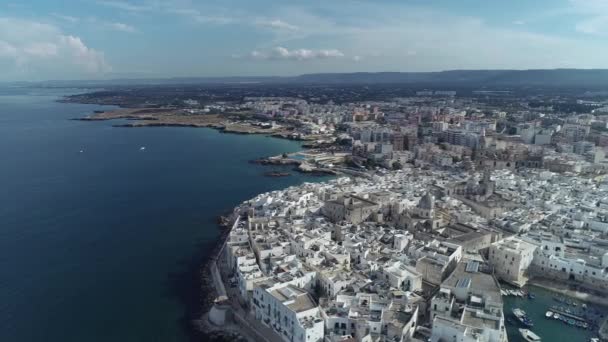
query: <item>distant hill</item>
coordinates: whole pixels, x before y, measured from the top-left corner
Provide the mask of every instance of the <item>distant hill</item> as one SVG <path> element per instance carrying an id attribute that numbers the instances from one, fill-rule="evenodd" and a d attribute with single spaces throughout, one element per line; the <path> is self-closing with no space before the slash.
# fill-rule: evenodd
<path id="1" fill-rule="evenodd" d="M 589 70 L 575 69 L 554 69 L 552 70 L 461 70 L 434 72 L 397 72 L 363 73 L 310 74 L 294 77 L 294 81 L 308 83 L 386 83 L 444 85 L 475 86 L 535 86 L 596 87 L 600 86 L 608 87 L 608 69 Z"/>
<path id="2" fill-rule="evenodd" d="M 502 87 L 506 86 L 523 87 L 531 86 L 544 87 L 608 87 L 608 69 L 548 69 L 546 70 L 458 70 L 435 72 L 372 72 L 307 74 L 289 77 L 203 77 L 181 78 L 91 80 L 83 81 L 50 81 L 35 83 L 36 85 L 90 87 L 142 85 L 152 86 L 157 85 L 182 84 L 245 84 L 249 83 L 268 84 L 416 84 L 428 86 L 443 86 Z"/>

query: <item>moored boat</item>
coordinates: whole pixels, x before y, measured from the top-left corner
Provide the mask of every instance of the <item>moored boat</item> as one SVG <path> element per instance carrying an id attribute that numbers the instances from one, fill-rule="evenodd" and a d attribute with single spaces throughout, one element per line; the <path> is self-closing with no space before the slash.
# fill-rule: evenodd
<path id="1" fill-rule="evenodd" d="M 541 340 L 541 338 L 529 329 L 519 329 L 519 331 L 524 340 L 530 342 L 540 342 Z"/>
<path id="2" fill-rule="evenodd" d="M 546 314 L 546 318 L 552 318 L 554 314 L 552 311 L 547 311 Z"/>
<path id="3" fill-rule="evenodd" d="M 518 308 L 514 308 L 512 311 L 514 316 L 525 326 L 528 327 L 532 327 L 533 325 L 533 323 L 529 318 L 526 313 L 522 309 Z"/>

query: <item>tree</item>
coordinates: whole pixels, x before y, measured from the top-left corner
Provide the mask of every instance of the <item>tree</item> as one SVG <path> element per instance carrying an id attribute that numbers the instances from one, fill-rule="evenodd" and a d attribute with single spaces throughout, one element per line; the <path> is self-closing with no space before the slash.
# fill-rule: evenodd
<path id="1" fill-rule="evenodd" d="M 392 163 L 392 166 L 393 170 L 400 170 L 404 167 L 403 166 L 399 161 L 396 161 Z"/>

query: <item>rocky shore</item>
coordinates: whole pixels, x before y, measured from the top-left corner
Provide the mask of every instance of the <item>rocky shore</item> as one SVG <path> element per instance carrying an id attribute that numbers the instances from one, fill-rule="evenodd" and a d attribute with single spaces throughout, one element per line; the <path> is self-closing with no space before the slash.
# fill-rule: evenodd
<path id="1" fill-rule="evenodd" d="M 201 114 L 191 115 L 181 109 L 159 108 L 123 108 L 105 112 L 97 111 L 90 115 L 79 118 L 74 118 L 74 120 L 87 121 L 102 121 L 123 119 L 131 122 L 112 125 L 116 127 L 138 128 L 145 127 L 174 127 L 213 128 L 225 133 L 242 134 L 261 134 L 281 138 L 293 140 L 307 140 L 298 136 L 294 136 L 292 132 L 287 128 L 266 128 L 251 124 L 247 121 L 241 119 L 241 116 L 233 116 L 229 114 Z"/>

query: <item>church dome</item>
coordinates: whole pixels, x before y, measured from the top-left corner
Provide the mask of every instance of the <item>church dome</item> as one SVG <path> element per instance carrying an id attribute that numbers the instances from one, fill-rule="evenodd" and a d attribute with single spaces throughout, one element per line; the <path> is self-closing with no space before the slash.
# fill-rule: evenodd
<path id="1" fill-rule="evenodd" d="M 420 200 L 418 206 L 418 207 L 422 209 L 433 210 L 434 206 L 435 199 L 434 196 L 427 192 Z"/>

